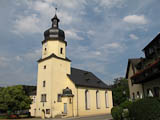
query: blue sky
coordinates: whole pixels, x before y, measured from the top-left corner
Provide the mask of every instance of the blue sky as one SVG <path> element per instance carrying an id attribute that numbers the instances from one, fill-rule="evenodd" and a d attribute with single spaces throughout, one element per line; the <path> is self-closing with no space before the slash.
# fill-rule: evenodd
<path id="1" fill-rule="evenodd" d="M 55 13 L 55 7 L 58 8 L 57 14 L 60 20 L 60 28 L 64 30 L 68 44 L 67 49 L 67 55 L 72 61 L 72 67 L 80 68 L 91 71 L 108 84 L 112 84 L 114 78 L 118 77 L 125 76 L 128 59 L 129 58 L 143 57 L 143 52 L 141 51 L 160 31 L 160 13 L 159 15 L 160 7 L 160 0 L 32 0 L 1 0 L 0 3 L 0 75 L 0 86 L 12 85 L 19 84 L 36 85 L 37 73 L 37 61 L 41 56 L 41 41 L 44 39 L 43 32 L 51 26 L 51 19 Z"/>

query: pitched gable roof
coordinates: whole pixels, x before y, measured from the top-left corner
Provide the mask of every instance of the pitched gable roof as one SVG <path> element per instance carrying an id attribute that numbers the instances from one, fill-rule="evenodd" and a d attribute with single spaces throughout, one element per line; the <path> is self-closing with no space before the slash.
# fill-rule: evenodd
<path id="1" fill-rule="evenodd" d="M 158 33 L 158 35 L 149 43 L 144 47 L 142 51 L 143 51 L 149 47 L 152 46 L 153 42 L 154 44 L 155 42 L 160 40 L 160 33 Z"/>
<path id="2" fill-rule="evenodd" d="M 126 74 L 125 78 L 127 79 L 128 78 L 129 68 L 130 64 L 133 64 L 131 65 L 136 66 L 141 60 L 141 58 L 131 58 L 133 59 L 128 59 L 128 62 Z"/>
<path id="3" fill-rule="evenodd" d="M 110 87 L 107 85 L 101 80 L 92 73 L 87 71 L 82 70 L 75 68 L 71 68 L 71 75 L 68 74 L 68 77 L 74 82 L 76 86 L 86 87 L 99 88 L 103 89 L 107 89 Z"/>

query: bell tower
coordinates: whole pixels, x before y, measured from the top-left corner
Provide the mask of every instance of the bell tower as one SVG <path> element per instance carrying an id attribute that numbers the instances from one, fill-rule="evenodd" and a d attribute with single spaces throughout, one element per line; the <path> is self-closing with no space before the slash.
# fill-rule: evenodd
<path id="1" fill-rule="evenodd" d="M 58 18 L 56 14 L 55 15 L 51 20 L 52 24 L 51 27 L 44 32 L 44 39 L 42 42 L 42 56 L 43 57 L 38 60 L 38 67 L 37 82 L 37 86 L 36 105 L 36 116 L 40 116 L 44 117 L 45 116 L 49 118 L 61 113 L 61 108 L 63 107 L 63 103 L 57 102 L 57 96 L 63 92 L 62 90 L 68 86 L 68 80 L 69 82 L 67 75 L 72 73 L 71 72 L 71 60 L 69 60 L 66 56 L 66 49 L 67 43 L 65 40 L 65 34 L 63 30 L 59 29 L 59 24 L 60 20 Z"/>
<path id="2" fill-rule="evenodd" d="M 42 42 L 42 59 L 47 57 L 51 55 L 56 55 L 58 57 L 64 58 L 65 60 L 66 56 L 66 50 L 67 42 L 65 40 L 65 34 L 63 30 L 59 29 L 59 24 L 60 20 L 58 18 L 56 14 L 55 15 L 51 20 L 52 24 L 51 28 L 50 28 L 44 32 L 44 40 Z"/>

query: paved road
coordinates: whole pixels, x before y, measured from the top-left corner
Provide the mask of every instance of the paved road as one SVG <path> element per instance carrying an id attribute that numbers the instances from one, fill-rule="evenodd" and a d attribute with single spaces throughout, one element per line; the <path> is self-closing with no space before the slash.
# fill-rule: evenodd
<path id="1" fill-rule="evenodd" d="M 19 120 L 112 120 L 112 116 L 108 114 L 109 115 L 101 115 L 97 116 L 83 117 L 79 117 L 71 118 L 67 118 L 59 119 L 61 118 L 57 119 L 42 119 L 38 118 L 26 119 L 16 119 Z M 6 119 L 0 119 L 3 120 L 8 120 Z"/>
<path id="2" fill-rule="evenodd" d="M 112 120 L 112 116 L 108 114 L 109 115 L 101 115 L 97 116 L 83 117 L 70 118 L 66 118 L 60 119 L 61 118 L 57 119 L 44 119 L 47 120 Z M 41 119 L 33 118 L 35 119 L 25 119 L 28 120 L 43 120 Z M 22 120 L 22 119 L 21 118 L 21 120 Z"/>
<path id="3" fill-rule="evenodd" d="M 102 115 L 100 116 L 95 116 L 89 117 L 85 117 L 73 118 L 69 118 L 65 120 L 112 120 L 112 116 L 110 115 Z"/>

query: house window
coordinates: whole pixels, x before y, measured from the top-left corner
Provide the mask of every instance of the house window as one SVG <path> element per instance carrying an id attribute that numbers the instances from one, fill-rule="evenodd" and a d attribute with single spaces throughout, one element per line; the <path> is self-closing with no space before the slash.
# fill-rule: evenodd
<path id="1" fill-rule="evenodd" d="M 96 92 L 96 106 L 98 110 L 100 107 L 100 97 L 98 89 Z"/>
<path id="2" fill-rule="evenodd" d="M 63 48 L 60 48 L 60 53 L 63 54 Z"/>
<path id="3" fill-rule="evenodd" d="M 137 92 L 137 98 L 139 99 L 140 98 L 140 94 L 138 90 Z"/>
<path id="4" fill-rule="evenodd" d="M 153 48 L 149 48 L 149 54 L 151 54 L 155 51 L 154 50 Z"/>
<path id="5" fill-rule="evenodd" d="M 46 85 L 46 81 L 43 81 L 43 87 L 47 86 Z"/>
<path id="6" fill-rule="evenodd" d="M 108 92 L 106 90 L 105 95 L 105 101 L 106 107 L 109 107 L 109 101 L 108 96 Z"/>
<path id="7" fill-rule="evenodd" d="M 147 96 L 149 97 L 153 97 L 153 93 L 151 89 L 149 89 L 151 88 L 147 89 Z"/>
<path id="8" fill-rule="evenodd" d="M 46 69 L 46 65 L 44 65 L 44 69 Z"/>
<path id="9" fill-rule="evenodd" d="M 62 102 L 61 94 L 58 94 L 57 97 L 57 102 Z"/>
<path id="10" fill-rule="evenodd" d="M 85 106 L 86 110 L 89 110 L 90 108 L 90 103 L 89 100 L 90 102 L 89 98 L 90 100 L 89 95 L 89 91 L 87 89 L 85 92 Z"/>
<path id="11" fill-rule="evenodd" d="M 46 109 L 46 114 L 50 114 L 50 109 Z"/>
<path id="12" fill-rule="evenodd" d="M 46 102 L 46 94 L 41 94 L 41 102 Z"/>
<path id="13" fill-rule="evenodd" d="M 132 100 L 135 100 L 135 93 L 132 93 Z"/>
<path id="14" fill-rule="evenodd" d="M 159 93 L 160 93 L 159 87 L 155 87 L 153 88 L 154 90 L 154 95 L 155 97 L 159 97 Z"/>

